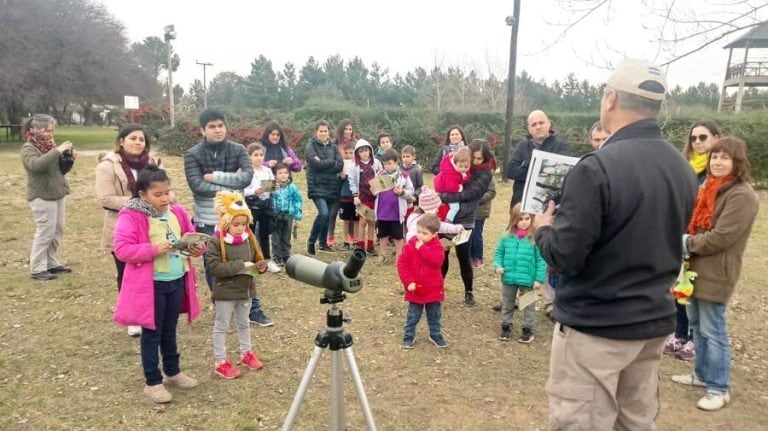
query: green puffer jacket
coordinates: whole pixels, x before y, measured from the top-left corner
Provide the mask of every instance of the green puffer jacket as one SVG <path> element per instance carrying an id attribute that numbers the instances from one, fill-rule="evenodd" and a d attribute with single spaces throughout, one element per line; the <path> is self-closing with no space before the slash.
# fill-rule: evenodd
<path id="1" fill-rule="evenodd" d="M 494 271 L 499 268 L 504 268 L 504 273 L 501 278 L 502 283 L 507 284 L 513 284 L 521 286 L 533 286 L 534 282 L 544 283 L 547 265 L 541 255 L 538 248 L 534 243 L 532 239 L 525 237 L 521 239 L 515 235 L 505 232 L 499 241 L 495 253 L 493 266 Z"/>
<path id="2" fill-rule="evenodd" d="M 212 291 L 212 300 L 245 300 L 255 296 L 255 281 L 252 275 L 237 274 L 245 268 L 244 262 L 248 261 L 257 262 L 264 259 L 261 252 L 254 253 L 248 242 L 235 245 L 225 243 L 227 258 L 227 262 L 222 262 L 221 255 L 221 245 L 219 238 L 213 237 L 206 242 L 205 264 L 215 277 L 215 281 Z"/>

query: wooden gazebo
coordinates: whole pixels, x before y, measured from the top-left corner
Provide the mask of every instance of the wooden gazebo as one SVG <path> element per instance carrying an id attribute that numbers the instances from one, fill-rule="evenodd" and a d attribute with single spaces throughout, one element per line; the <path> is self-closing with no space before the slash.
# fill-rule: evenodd
<path id="1" fill-rule="evenodd" d="M 768 21 L 761 23 L 739 38 L 725 46 L 724 49 L 729 49 L 728 63 L 718 105 L 718 112 L 722 112 L 727 87 L 738 87 L 734 108 L 735 113 L 741 112 L 744 91 L 744 87 L 759 87 L 768 86 L 768 59 L 766 55 L 768 47 Z M 734 49 L 744 49 L 743 61 L 732 63 Z"/>

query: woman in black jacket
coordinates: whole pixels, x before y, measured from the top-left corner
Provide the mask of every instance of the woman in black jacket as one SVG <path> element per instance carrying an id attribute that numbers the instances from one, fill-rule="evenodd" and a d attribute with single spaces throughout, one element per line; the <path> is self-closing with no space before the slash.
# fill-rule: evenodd
<path id="1" fill-rule="evenodd" d="M 493 173 L 496 167 L 496 163 L 487 141 L 476 139 L 471 142 L 469 146 L 472 157 L 471 178 L 464 186 L 462 191 L 458 193 L 441 193 L 440 197 L 442 201 L 447 203 L 460 202 L 460 208 L 454 219 L 454 223 L 463 225 L 465 229 L 473 229 L 475 222 L 475 213 L 479 204 L 480 200 L 489 188 Z M 470 255 L 470 242 L 465 242 L 455 247 L 465 292 L 465 297 L 464 301 L 466 306 L 476 305 L 473 293 L 473 270 Z M 449 259 L 450 249 L 447 249 L 442 269 L 443 277 L 447 274 L 449 266 Z"/>
<path id="2" fill-rule="evenodd" d="M 329 228 L 329 215 L 340 195 L 341 180 L 338 174 L 343 169 L 343 161 L 341 155 L 329 137 L 329 123 L 322 120 L 316 123 L 313 137 L 309 141 L 306 147 L 305 154 L 307 170 L 307 183 L 308 197 L 314 202 L 318 213 L 313 223 L 307 246 L 307 253 L 313 257 L 316 251 L 315 244 L 319 240 L 319 251 L 329 252 L 333 250 L 327 245 L 327 235 Z"/>

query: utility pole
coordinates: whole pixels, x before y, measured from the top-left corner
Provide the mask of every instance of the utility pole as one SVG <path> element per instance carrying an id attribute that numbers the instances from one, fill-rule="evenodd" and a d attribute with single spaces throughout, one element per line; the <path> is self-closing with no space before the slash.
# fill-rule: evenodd
<path id="1" fill-rule="evenodd" d="M 514 8 L 512 16 L 507 16 L 505 20 L 507 26 L 511 26 L 510 52 L 508 78 L 508 84 L 504 146 L 504 164 L 502 168 L 502 181 L 507 182 L 506 168 L 510 155 L 512 144 L 512 134 L 514 109 L 517 45 L 517 39 L 519 26 L 520 4 L 520 0 L 514 0 Z"/>
<path id="2" fill-rule="evenodd" d="M 170 126 L 173 128 L 175 126 L 174 109 L 174 100 L 172 74 L 172 57 L 171 40 L 175 40 L 176 36 L 174 25 L 166 25 L 164 28 L 164 37 L 167 47 L 167 59 L 168 81 L 169 105 Z"/>
<path id="3" fill-rule="evenodd" d="M 207 108 L 207 85 L 206 72 L 206 68 L 207 66 L 211 66 L 212 68 L 213 64 L 212 63 L 200 62 L 199 63 L 196 59 L 196 64 L 202 66 L 203 68 L 203 75 L 204 97 L 204 108 Z"/>

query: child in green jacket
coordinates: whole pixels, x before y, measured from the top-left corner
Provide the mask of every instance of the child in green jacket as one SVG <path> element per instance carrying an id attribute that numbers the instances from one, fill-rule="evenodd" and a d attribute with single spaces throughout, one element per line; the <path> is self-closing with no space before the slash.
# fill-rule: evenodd
<path id="1" fill-rule="evenodd" d="M 509 341 L 511 333 L 511 323 L 515 306 L 515 300 L 519 291 L 521 296 L 535 288 L 537 291 L 544 281 L 546 272 L 546 264 L 533 240 L 533 214 L 523 213 L 521 209 L 521 203 L 516 203 L 511 210 L 509 223 L 496 248 L 494 259 L 494 271 L 501 276 L 502 288 L 501 331 L 500 340 Z M 522 343 L 531 343 L 534 339 L 533 331 L 535 322 L 535 302 L 525 306 L 523 312 L 524 320 L 522 333 L 518 341 Z"/>

